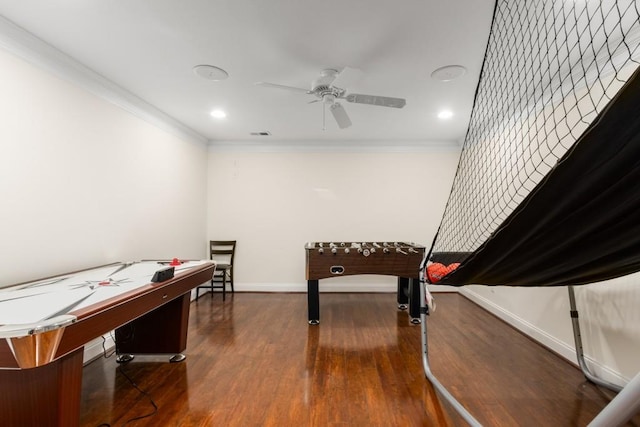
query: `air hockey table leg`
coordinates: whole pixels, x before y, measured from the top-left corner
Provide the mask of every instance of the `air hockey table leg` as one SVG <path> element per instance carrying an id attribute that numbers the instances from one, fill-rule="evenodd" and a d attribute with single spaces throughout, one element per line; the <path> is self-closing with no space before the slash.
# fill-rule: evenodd
<path id="1" fill-rule="evenodd" d="M 308 323 L 311 325 L 319 325 L 319 280 L 308 280 Z"/>
<path id="2" fill-rule="evenodd" d="M 133 360 L 135 356 L 133 354 L 129 354 L 125 353 L 123 354 L 118 354 L 115 360 L 116 360 L 116 362 L 120 364 L 127 363 Z"/>

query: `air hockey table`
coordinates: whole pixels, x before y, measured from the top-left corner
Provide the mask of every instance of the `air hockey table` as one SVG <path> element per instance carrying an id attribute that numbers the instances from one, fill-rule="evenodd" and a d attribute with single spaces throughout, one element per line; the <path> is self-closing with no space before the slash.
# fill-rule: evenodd
<path id="1" fill-rule="evenodd" d="M 116 351 L 120 357 L 136 354 L 172 354 L 172 361 L 181 361 L 186 348 L 190 295 L 191 289 L 210 280 L 215 270 L 215 263 L 208 261 L 185 261 L 169 267 L 168 262 L 142 261 L 125 263 L 116 263 L 21 284 L 0 288 L 0 413 L 2 417 L 0 424 L 10 426 L 78 426 L 79 422 L 84 344 L 115 329 Z"/>

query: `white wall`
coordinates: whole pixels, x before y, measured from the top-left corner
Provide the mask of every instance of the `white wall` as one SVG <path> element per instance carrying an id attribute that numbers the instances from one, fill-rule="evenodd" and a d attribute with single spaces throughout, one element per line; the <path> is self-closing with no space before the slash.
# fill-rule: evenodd
<path id="1" fill-rule="evenodd" d="M 0 188 L 0 257 L 3 266 L 0 286 L 115 261 L 162 257 L 200 258 L 206 256 L 206 148 L 204 144 L 179 138 L 150 124 L 72 84 L 39 69 L 11 54 L 0 50 Z"/>
<path id="2" fill-rule="evenodd" d="M 259 151 L 255 149 L 209 148 L 208 235 L 210 239 L 238 239 L 236 286 L 239 290 L 305 291 L 303 244 L 308 241 L 351 240 L 411 240 L 429 246 L 441 218 L 460 154 L 455 150 L 434 149 L 411 152 L 377 152 L 360 149 L 332 150 L 307 149 L 302 145 L 274 151 Z M 576 289 L 585 353 L 595 374 L 622 385 L 639 370 L 637 356 L 640 352 L 640 289 L 635 285 L 640 276 L 634 275 L 605 284 L 592 285 Z M 460 289 L 463 294 L 567 359 L 575 361 L 575 350 L 566 288 L 520 288 L 468 286 Z M 321 291 L 394 291 L 394 278 L 354 276 L 321 281 Z"/>
<path id="3" fill-rule="evenodd" d="M 293 144 L 274 152 L 260 152 L 254 149 L 209 149 L 209 178 L 208 235 L 210 239 L 229 239 L 238 241 L 235 272 L 236 288 L 242 290 L 263 290 L 306 291 L 304 244 L 309 241 L 411 241 L 430 246 L 443 212 L 459 156 L 458 148 L 431 148 L 411 152 L 373 151 L 362 148 L 344 149 L 346 142 L 338 149 L 315 149 Z M 334 278 L 320 282 L 321 290 L 394 290 L 396 285 L 396 278 L 373 276 Z"/>

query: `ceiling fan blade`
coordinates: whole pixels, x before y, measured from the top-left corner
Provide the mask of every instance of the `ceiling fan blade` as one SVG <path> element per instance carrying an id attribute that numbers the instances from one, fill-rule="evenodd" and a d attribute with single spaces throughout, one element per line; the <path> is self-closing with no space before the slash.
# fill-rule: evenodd
<path id="1" fill-rule="evenodd" d="M 348 67 L 344 67 L 342 71 L 338 73 L 336 77 L 332 83 L 332 86 L 343 88 L 348 88 L 360 80 L 364 74 L 360 69 L 352 68 Z"/>
<path id="2" fill-rule="evenodd" d="M 265 82 L 255 82 L 257 83 L 253 83 L 258 86 L 282 89 L 308 94 L 309 94 L 313 93 L 310 90 L 301 88 L 271 83 Z"/>
<path id="3" fill-rule="evenodd" d="M 406 100 L 402 98 L 396 98 L 379 96 L 359 94 L 349 94 L 343 97 L 349 102 L 365 104 L 397 108 L 403 108 L 406 104 Z"/>
<path id="4" fill-rule="evenodd" d="M 340 103 L 336 102 L 330 106 L 331 112 L 338 125 L 340 129 L 344 129 L 349 127 L 353 124 L 350 119 L 345 110 Z"/>

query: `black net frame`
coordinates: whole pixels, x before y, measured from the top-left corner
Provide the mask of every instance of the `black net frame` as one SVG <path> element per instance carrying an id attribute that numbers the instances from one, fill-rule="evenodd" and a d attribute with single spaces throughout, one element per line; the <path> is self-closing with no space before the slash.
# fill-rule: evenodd
<path id="1" fill-rule="evenodd" d="M 459 268 L 437 283 L 455 285 L 473 284 L 532 286 L 588 283 L 627 274 L 640 268 L 640 259 L 627 241 L 621 255 L 615 244 L 623 234 L 631 234 L 634 226 L 626 219 L 627 232 L 609 227 L 622 221 L 640 188 L 626 177 L 633 176 L 636 166 L 615 156 L 619 151 L 633 157 L 639 121 L 635 86 L 640 84 L 635 73 L 640 55 L 640 13 L 635 1 L 570 2 L 562 1 L 514 1 L 500 0 L 496 2 L 492 26 L 469 127 L 445 212 L 429 254 L 430 261 L 462 262 Z M 629 186 L 614 199 L 607 198 L 606 212 L 615 212 L 613 224 L 605 225 L 596 215 L 603 215 L 589 200 L 594 192 L 601 193 L 603 185 L 620 186 Z M 604 233 L 611 238 L 594 242 L 588 237 Z M 597 274 L 588 266 L 597 263 Z M 551 229 L 563 241 L 548 234 Z M 593 181 L 589 176 L 599 176 L 601 181 Z M 570 224 L 582 224 L 578 231 Z M 567 240 L 580 243 L 565 246 Z M 607 175 L 609 168 L 617 178 Z M 588 242 L 590 255 L 584 254 Z M 615 103 L 625 104 L 624 108 L 616 107 Z"/>

